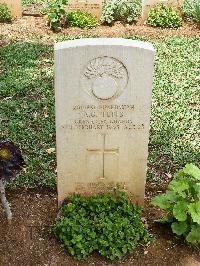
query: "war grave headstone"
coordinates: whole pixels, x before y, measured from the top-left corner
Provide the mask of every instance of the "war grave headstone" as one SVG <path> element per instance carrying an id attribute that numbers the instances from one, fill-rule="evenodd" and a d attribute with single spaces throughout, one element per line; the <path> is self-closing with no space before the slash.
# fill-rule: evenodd
<path id="1" fill-rule="evenodd" d="M 165 4 L 170 6 L 176 9 L 176 8 L 180 8 L 183 4 L 184 0 L 142 0 L 142 17 L 145 21 L 147 19 L 150 8 L 155 5 L 161 4 Z"/>
<path id="2" fill-rule="evenodd" d="M 21 0 L 0 0 L 1 5 L 3 3 L 7 4 L 7 5 L 11 11 L 12 17 L 18 18 L 22 16 L 22 5 Z"/>
<path id="3" fill-rule="evenodd" d="M 133 203 L 143 204 L 145 188 L 145 181 L 147 165 L 149 132 L 154 55 L 154 50 L 152 44 L 143 42 L 124 39 L 97 38 L 95 39 L 83 39 L 63 42 L 55 44 L 55 76 L 57 155 L 58 195 L 59 202 L 72 193 L 79 193 L 87 195 L 108 191 L 118 188 L 127 191 Z"/>
<path id="4" fill-rule="evenodd" d="M 102 12 L 102 0 L 69 0 L 68 4 L 67 5 L 67 10 L 69 11 L 80 10 L 85 11 L 94 15 L 98 18 L 96 19 L 100 19 Z"/>

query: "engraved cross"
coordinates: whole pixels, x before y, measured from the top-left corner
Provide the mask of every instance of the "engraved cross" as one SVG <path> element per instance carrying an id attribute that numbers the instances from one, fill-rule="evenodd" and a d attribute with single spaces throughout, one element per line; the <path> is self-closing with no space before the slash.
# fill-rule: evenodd
<path id="1" fill-rule="evenodd" d="M 104 134 L 103 137 L 103 148 L 101 149 L 88 149 L 86 150 L 93 153 L 97 153 L 101 155 L 102 155 L 103 164 L 102 175 L 103 180 L 105 177 L 105 155 L 108 154 L 119 155 L 119 148 L 107 149 L 106 146 L 106 134 Z"/>

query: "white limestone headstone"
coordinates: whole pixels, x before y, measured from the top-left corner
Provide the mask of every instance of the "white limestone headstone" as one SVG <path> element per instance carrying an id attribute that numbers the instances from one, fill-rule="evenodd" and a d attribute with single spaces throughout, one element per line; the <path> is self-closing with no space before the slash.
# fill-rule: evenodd
<path id="1" fill-rule="evenodd" d="M 7 4 L 7 5 L 11 11 L 12 17 L 16 18 L 20 18 L 22 15 L 22 5 L 21 0 L 0 0 L 0 3 L 4 3 Z"/>
<path id="2" fill-rule="evenodd" d="M 146 20 L 148 16 L 149 11 L 152 6 L 157 5 L 163 4 L 168 5 L 176 9 L 178 8 L 179 9 L 182 7 L 184 0 L 142 0 L 142 16 L 143 20 Z"/>
<path id="3" fill-rule="evenodd" d="M 92 14 L 93 15 L 97 17 L 97 19 L 100 19 L 102 12 L 102 4 L 103 0 L 69 0 L 67 6 L 67 10 L 69 11 L 80 10 L 85 11 Z"/>
<path id="4" fill-rule="evenodd" d="M 153 44 L 125 39 L 95 38 L 97 39 L 83 39 L 63 42 L 55 44 L 55 75 L 57 152 L 58 196 L 59 201 L 63 200 L 65 196 L 76 192 L 86 195 L 113 190 L 114 187 L 128 191 L 131 201 L 142 204 L 144 199 L 146 169 L 147 165 L 149 131 L 154 54 Z"/>

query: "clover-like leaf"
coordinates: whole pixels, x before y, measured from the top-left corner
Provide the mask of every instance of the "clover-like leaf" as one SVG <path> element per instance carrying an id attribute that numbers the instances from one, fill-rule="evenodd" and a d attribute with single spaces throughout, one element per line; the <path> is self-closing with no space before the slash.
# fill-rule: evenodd
<path id="1" fill-rule="evenodd" d="M 187 241 L 194 244 L 198 242 L 199 244 L 200 242 L 200 225 L 192 225 L 192 227 L 191 231 L 186 238 Z"/>
<path id="2" fill-rule="evenodd" d="M 173 203 L 174 202 L 178 202 L 176 201 L 180 198 L 178 194 L 174 191 L 172 191 L 168 190 L 168 192 L 167 190 L 165 196 L 167 200 Z"/>
<path id="3" fill-rule="evenodd" d="M 174 191 L 178 193 L 178 194 L 184 198 L 186 197 L 186 195 L 185 191 L 189 189 L 189 185 L 187 181 L 182 179 L 182 180 L 175 179 L 171 181 L 168 187 L 169 189 Z"/>
<path id="4" fill-rule="evenodd" d="M 187 164 L 183 169 L 184 173 L 189 175 L 193 177 L 198 180 L 200 180 L 200 169 L 196 166 L 193 164 Z"/>
<path id="5" fill-rule="evenodd" d="M 174 205 L 173 212 L 174 217 L 179 221 L 185 221 L 187 218 L 187 212 L 188 206 L 187 202 L 181 201 L 178 202 L 178 203 Z"/>
<path id="6" fill-rule="evenodd" d="M 199 199 L 200 201 L 200 183 L 197 183 L 193 185 L 194 190 L 197 194 L 197 196 Z"/>
<path id="7" fill-rule="evenodd" d="M 175 178 L 181 178 L 185 176 L 185 174 L 182 168 L 181 170 L 180 170 L 175 174 Z"/>
<path id="8" fill-rule="evenodd" d="M 156 196 L 152 199 L 151 203 L 155 206 L 157 206 L 163 209 L 169 209 L 171 205 L 171 204 L 165 194 L 161 194 L 161 195 Z"/>
<path id="9" fill-rule="evenodd" d="M 174 233 L 180 236 L 181 235 L 185 233 L 187 231 L 188 227 L 187 222 L 183 221 L 184 222 L 175 222 L 171 224 L 171 226 L 173 233 Z"/>
<path id="10" fill-rule="evenodd" d="M 191 215 L 193 222 L 195 222 L 199 224 L 200 226 L 200 201 L 197 201 L 199 202 L 189 204 L 188 209 L 188 211 Z"/>

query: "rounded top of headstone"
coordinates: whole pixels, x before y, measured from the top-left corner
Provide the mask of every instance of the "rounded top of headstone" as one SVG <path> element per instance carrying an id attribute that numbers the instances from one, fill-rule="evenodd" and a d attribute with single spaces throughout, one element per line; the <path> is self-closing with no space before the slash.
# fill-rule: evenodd
<path id="1" fill-rule="evenodd" d="M 146 42 L 135 40 L 120 38 L 81 38 L 83 39 L 70 40 L 62 42 L 59 42 L 55 44 L 55 50 L 59 50 L 63 49 L 80 47 L 85 46 L 120 46 L 137 48 L 147 50 L 153 52 L 154 52 L 154 50 L 153 46 L 150 42 Z"/>

